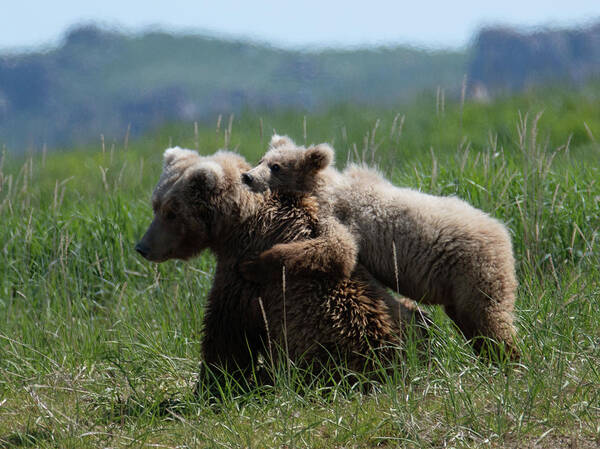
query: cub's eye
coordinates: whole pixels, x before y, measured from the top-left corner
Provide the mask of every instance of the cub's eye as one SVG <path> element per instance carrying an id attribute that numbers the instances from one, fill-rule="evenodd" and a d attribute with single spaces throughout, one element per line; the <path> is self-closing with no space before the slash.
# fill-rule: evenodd
<path id="1" fill-rule="evenodd" d="M 280 171 L 280 165 L 278 164 L 272 164 L 270 168 L 272 172 L 276 172 L 275 173 Z"/>
<path id="2" fill-rule="evenodd" d="M 168 211 L 165 218 L 168 220 L 173 220 L 177 217 L 176 216 L 175 212 L 171 211 Z"/>

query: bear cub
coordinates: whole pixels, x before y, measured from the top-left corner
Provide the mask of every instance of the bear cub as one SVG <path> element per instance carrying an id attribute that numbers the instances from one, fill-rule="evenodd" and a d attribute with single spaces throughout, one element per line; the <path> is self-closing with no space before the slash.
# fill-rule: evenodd
<path id="1" fill-rule="evenodd" d="M 517 286 L 511 240 L 506 227 L 497 220 L 457 198 L 433 196 L 410 189 L 396 187 L 375 170 L 362 165 L 351 164 L 341 173 L 331 166 L 334 151 L 327 143 L 307 148 L 296 145 L 289 137 L 274 135 L 267 152 L 256 167 L 242 175 L 243 182 L 256 192 L 271 191 L 292 194 L 309 193 L 317 197 L 319 205 L 319 222 L 323 223 L 314 239 L 276 245 L 259 256 L 248 271 L 280 270 L 283 264 L 288 272 L 315 273 L 337 267 L 346 272 L 352 269 L 354 249 L 358 247 L 358 261 L 383 284 L 403 295 L 426 304 L 440 304 L 462 332 L 480 352 L 488 349 L 484 338 L 494 339 L 513 360 L 519 357 L 515 343 L 514 306 Z"/>

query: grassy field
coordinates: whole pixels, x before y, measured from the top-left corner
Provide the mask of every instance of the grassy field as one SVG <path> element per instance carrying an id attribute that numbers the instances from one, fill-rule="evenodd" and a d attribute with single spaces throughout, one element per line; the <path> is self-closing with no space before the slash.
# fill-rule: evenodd
<path id="1" fill-rule="evenodd" d="M 245 113 L 239 118 L 223 116 L 213 126 L 173 125 L 137 141 L 101 142 L 91 147 L 19 158 L 3 153 L 0 173 L 0 447 L 139 447 L 360 448 L 383 447 L 432 448 L 595 448 L 600 446 L 600 152 L 600 87 L 592 86 L 581 92 L 547 90 L 485 104 L 463 104 L 431 94 L 397 111 L 341 106 L 314 117 L 291 111 L 278 114 Z M 373 392 L 341 385 L 326 390 L 316 385 L 298 385 L 292 372 L 282 370 L 273 387 L 237 396 L 225 390 L 219 403 L 192 396 L 192 388 L 198 368 L 204 301 L 211 284 L 215 259 L 207 253 L 189 263 L 175 261 L 153 266 L 136 255 L 133 247 L 151 219 L 150 194 L 160 172 L 163 149 L 175 144 L 210 153 L 222 146 L 237 149 L 254 163 L 264 151 L 273 129 L 303 142 L 332 141 L 337 151 L 338 166 L 359 158 L 378 165 L 397 184 L 436 194 L 459 196 L 504 221 L 513 235 L 520 284 L 517 305 L 519 345 L 524 357 L 519 365 L 495 366 L 478 359 L 439 309 L 431 308 L 435 323 L 431 330 L 431 348 L 426 357 L 416 355 L 414 342 L 409 342 L 405 361 Z"/>

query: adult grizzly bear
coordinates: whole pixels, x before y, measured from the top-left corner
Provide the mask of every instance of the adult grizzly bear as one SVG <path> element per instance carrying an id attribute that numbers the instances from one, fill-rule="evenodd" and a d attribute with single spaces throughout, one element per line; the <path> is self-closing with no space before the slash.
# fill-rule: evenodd
<path id="1" fill-rule="evenodd" d="M 512 359 L 519 358 L 514 339 L 513 310 L 517 285 L 511 240 L 506 228 L 502 223 L 456 197 L 431 196 L 411 189 L 395 187 L 375 170 L 360 165 L 350 165 L 342 174 L 332 167 L 333 149 L 326 144 L 306 148 L 295 145 L 289 137 L 274 135 L 269 150 L 255 168 L 243 174 L 243 181 L 257 193 L 269 190 L 285 194 L 311 194 L 318 198 L 320 226 L 315 239 L 276 245 L 261 255 L 255 263 L 244 266 L 245 273 L 257 271 L 264 273 L 278 271 L 283 264 L 289 273 L 306 273 L 318 271 L 320 266 L 330 271 L 332 266 L 345 273 L 351 271 L 355 261 L 350 249 L 358 247 L 358 260 L 382 283 L 401 294 L 426 304 L 440 304 L 468 339 L 472 339 L 478 350 L 487 349 L 483 337 L 489 337 L 500 343 Z M 344 244 L 340 246 L 340 236 L 345 236 Z"/>
<path id="2" fill-rule="evenodd" d="M 241 174 L 250 168 L 243 158 L 233 153 L 220 151 L 211 156 L 201 157 L 195 151 L 173 148 L 165 151 L 163 171 L 152 197 L 154 219 L 135 249 L 147 260 L 158 262 L 173 258 L 187 259 L 208 248 L 217 256 L 215 279 L 207 301 L 202 344 L 203 361 L 210 367 L 247 377 L 254 368 L 258 355 L 278 357 L 274 347 L 284 348 L 293 362 L 301 366 L 330 366 L 331 362 L 345 361 L 352 370 L 362 371 L 374 368 L 373 350 L 383 359 L 392 358 L 397 354 L 406 323 L 411 320 L 420 321 L 421 315 L 408 305 L 397 301 L 361 267 L 357 267 L 350 278 L 339 278 L 337 274 L 308 277 L 295 276 L 277 277 L 267 285 L 246 280 L 240 275 L 239 264 L 256 256 L 276 244 L 312 238 L 317 226 L 317 205 L 313 197 L 305 195 L 280 196 L 254 193 L 241 183 Z"/>

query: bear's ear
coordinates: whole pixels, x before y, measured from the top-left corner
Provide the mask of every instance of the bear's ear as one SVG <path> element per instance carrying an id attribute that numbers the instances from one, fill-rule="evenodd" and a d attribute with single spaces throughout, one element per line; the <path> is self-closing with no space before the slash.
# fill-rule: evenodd
<path id="1" fill-rule="evenodd" d="M 276 134 L 274 134 L 271 139 L 270 144 L 269 143 L 270 148 L 276 148 L 287 145 L 290 146 L 294 146 L 295 148 L 295 143 L 287 136 L 283 136 Z"/>
<path id="2" fill-rule="evenodd" d="M 218 163 L 211 161 L 202 161 L 189 168 L 189 173 L 187 177 L 189 186 L 195 190 L 213 191 L 218 185 L 224 174 L 222 168 Z"/>
<path id="3" fill-rule="evenodd" d="M 251 169 L 252 167 L 246 160 L 243 156 L 238 153 L 234 153 L 230 151 L 220 149 L 211 156 L 219 164 L 223 167 L 233 167 L 245 172 Z"/>
<path id="4" fill-rule="evenodd" d="M 324 169 L 328 167 L 333 161 L 334 155 L 334 151 L 330 145 L 323 143 L 318 145 L 311 147 L 307 149 L 305 154 L 304 163 L 305 167 L 311 170 L 319 171 Z"/>
<path id="5" fill-rule="evenodd" d="M 163 161 L 164 167 L 168 167 L 174 163 L 175 161 L 187 158 L 193 157 L 197 157 L 199 156 L 197 152 L 192 150 L 184 149 L 177 147 L 173 147 L 165 150 L 163 157 Z"/>

